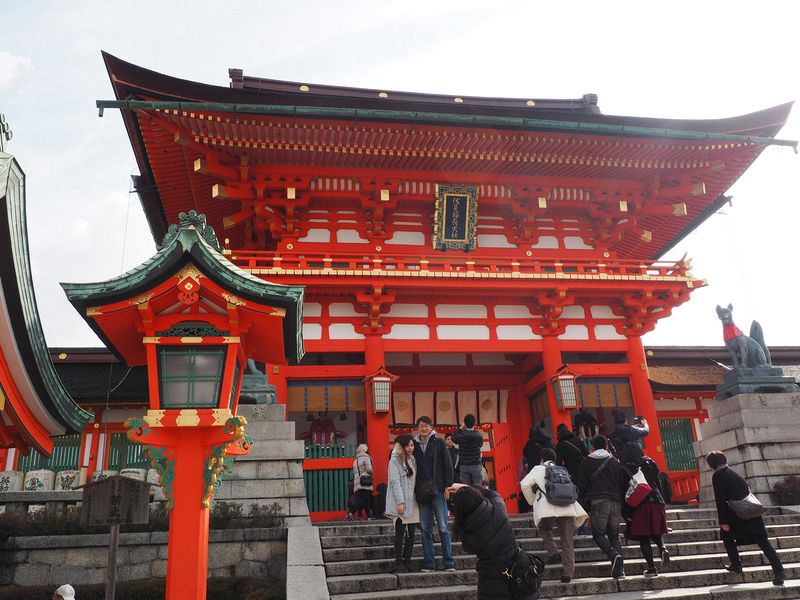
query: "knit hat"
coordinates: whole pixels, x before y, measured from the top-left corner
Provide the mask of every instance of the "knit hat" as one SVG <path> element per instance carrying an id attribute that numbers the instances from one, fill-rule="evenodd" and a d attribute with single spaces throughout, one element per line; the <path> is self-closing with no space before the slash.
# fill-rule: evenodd
<path id="1" fill-rule="evenodd" d="M 57 589 L 54 593 L 60 596 L 64 600 L 75 600 L 75 591 L 73 587 L 69 584 L 64 584 Z"/>
<path id="2" fill-rule="evenodd" d="M 471 514 L 484 500 L 484 495 L 476 488 L 471 486 L 467 486 L 458 489 L 453 498 L 453 511 L 465 516 Z"/>

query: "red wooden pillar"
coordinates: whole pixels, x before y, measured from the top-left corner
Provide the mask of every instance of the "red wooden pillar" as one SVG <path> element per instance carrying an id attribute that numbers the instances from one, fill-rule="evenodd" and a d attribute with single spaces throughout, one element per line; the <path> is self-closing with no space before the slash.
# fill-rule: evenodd
<path id="1" fill-rule="evenodd" d="M 367 443 L 369 453 L 373 460 L 373 476 L 374 486 L 387 482 L 388 463 L 390 456 L 389 437 L 390 413 L 373 414 L 369 393 L 367 393 L 366 402 Z M 382 335 L 375 333 L 366 335 L 365 342 L 365 353 L 366 375 L 370 375 L 385 365 L 385 360 Z"/>
<path id="2" fill-rule="evenodd" d="M 631 335 L 628 339 L 628 360 L 631 367 L 631 374 L 630 379 L 634 405 L 636 414 L 645 418 L 649 426 L 650 434 L 643 439 L 645 451 L 658 465 L 661 470 L 666 472 L 667 468 L 652 390 L 650 386 L 645 353 L 640 337 Z"/>
<path id="3" fill-rule="evenodd" d="M 512 446 L 515 459 L 514 468 L 516 469 L 519 461 L 522 456 L 523 447 L 527 441 L 530 428 L 532 424 L 532 418 L 531 411 L 521 385 L 517 385 L 510 388 L 509 393 L 507 411 L 507 421 L 510 427 L 512 442 Z"/>
<path id="4" fill-rule="evenodd" d="M 571 429 L 571 420 L 569 411 L 563 411 L 558 409 L 556 398 L 551 379 L 555 376 L 558 370 L 563 363 L 557 335 L 545 335 L 542 340 L 543 344 L 543 349 L 542 360 L 552 429 L 552 437 L 555 443 L 556 438 L 555 433 L 559 424 L 564 423 Z"/>
<path id="5" fill-rule="evenodd" d="M 206 598 L 207 577 L 209 521 L 210 509 L 201 505 L 202 498 L 205 487 L 203 479 L 207 448 L 205 438 L 208 433 L 207 428 L 188 428 L 177 433 L 179 440 L 175 448 L 175 468 L 174 505 L 170 512 L 169 541 L 168 546 L 166 599 L 175 600 L 181 598 Z M 190 564 L 194 568 L 187 568 Z"/>

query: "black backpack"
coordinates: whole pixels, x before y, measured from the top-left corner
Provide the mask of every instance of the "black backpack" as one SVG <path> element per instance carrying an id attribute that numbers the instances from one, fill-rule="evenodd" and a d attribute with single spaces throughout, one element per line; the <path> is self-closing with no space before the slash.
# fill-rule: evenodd
<path id="1" fill-rule="evenodd" d="M 569 506 L 578 500 L 578 488 L 574 485 L 566 468 L 550 461 L 545 464 L 545 488 L 544 493 L 549 503 L 558 506 Z"/>

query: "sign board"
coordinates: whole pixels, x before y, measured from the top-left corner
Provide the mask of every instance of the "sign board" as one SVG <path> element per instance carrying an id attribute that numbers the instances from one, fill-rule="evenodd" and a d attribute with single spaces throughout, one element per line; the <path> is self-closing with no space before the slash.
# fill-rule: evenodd
<path id="1" fill-rule="evenodd" d="M 150 483 L 122 476 L 113 476 L 83 486 L 83 493 L 80 521 L 83 526 L 104 525 L 135 524 L 147 523 L 149 515 Z"/>
<path id="2" fill-rule="evenodd" d="M 476 242 L 477 204 L 478 186 L 450 185 L 440 185 L 436 184 L 436 201 L 435 205 L 433 245 L 435 249 L 451 249 L 474 250 Z"/>

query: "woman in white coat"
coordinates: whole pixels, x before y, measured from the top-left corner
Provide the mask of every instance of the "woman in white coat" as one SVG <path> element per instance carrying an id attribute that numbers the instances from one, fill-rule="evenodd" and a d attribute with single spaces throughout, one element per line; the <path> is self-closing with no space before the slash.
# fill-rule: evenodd
<path id="1" fill-rule="evenodd" d="M 520 483 L 522 491 L 528 503 L 532 505 L 534 522 L 544 542 L 547 555 L 546 564 L 562 563 L 562 583 L 570 582 L 574 572 L 574 531 L 587 520 L 587 514 L 577 501 L 565 506 L 551 504 L 544 493 L 546 486 L 546 465 L 556 460 L 554 449 L 543 448 L 540 454 L 540 465 L 534 467 Z M 559 554 L 552 532 L 553 527 L 558 527 L 562 548 Z"/>
<path id="2" fill-rule="evenodd" d="M 411 562 L 416 524 L 420 522 L 419 509 L 414 493 L 416 474 L 416 463 L 413 455 L 414 449 L 414 441 L 412 435 L 404 434 L 396 438 L 393 452 L 388 465 L 388 479 L 385 514 L 392 519 L 395 525 L 395 538 L 394 549 L 395 563 L 394 572 L 411 572 Z"/>

